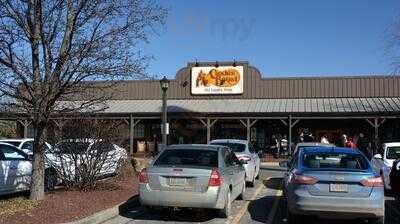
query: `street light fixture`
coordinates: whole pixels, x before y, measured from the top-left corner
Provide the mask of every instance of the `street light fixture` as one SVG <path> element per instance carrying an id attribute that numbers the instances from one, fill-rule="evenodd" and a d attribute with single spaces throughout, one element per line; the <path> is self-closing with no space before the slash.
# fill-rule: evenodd
<path id="1" fill-rule="evenodd" d="M 169 87 L 169 83 L 170 81 L 164 76 L 160 81 L 161 88 L 162 92 L 162 130 L 162 143 L 164 148 L 167 144 L 167 136 L 168 132 L 167 121 L 167 91 Z"/>

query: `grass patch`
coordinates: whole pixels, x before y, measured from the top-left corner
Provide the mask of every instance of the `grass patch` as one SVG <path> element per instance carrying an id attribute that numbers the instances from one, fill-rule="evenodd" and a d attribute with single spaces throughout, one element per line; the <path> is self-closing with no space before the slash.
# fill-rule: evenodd
<path id="1" fill-rule="evenodd" d="M 7 199 L 0 200 L 0 217 L 6 217 L 14 215 L 15 213 L 22 212 L 26 212 L 30 210 L 31 210 L 39 205 L 39 202 L 32 201 L 26 198 L 21 196 L 22 197 L 19 197 Z"/>

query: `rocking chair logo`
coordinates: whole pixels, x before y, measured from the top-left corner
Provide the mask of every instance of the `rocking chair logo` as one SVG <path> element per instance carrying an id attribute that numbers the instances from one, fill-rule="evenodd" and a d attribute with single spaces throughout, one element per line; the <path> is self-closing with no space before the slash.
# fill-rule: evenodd
<path id="1" fill-rule="evenodd" d="M 193 67 L 191 73 L 191 90 L 192 94 L 198 95 L 213 94 L 243 94 L 243 66 L 220 66 L 218 67 Z"/>

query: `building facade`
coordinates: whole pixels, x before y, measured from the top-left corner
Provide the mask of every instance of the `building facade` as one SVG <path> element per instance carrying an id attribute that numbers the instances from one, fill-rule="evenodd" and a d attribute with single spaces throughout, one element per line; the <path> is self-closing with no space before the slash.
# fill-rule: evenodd
<path id="1" fill-rule="evenodd" d="M 170 129 L 168 139 L 169 144 L 180 143 L 206 143 L 215 138 L 238 138 L 250 140 L 259 148 L 270 147 L 273 138 L 286 139 L 290 144 L 299 141 L 300 134 L 306 131 L 311 132 L 317 142 L 322 135 L 326 135 L 331 142 L 337 142 L 342 133 L 355 138 L 360 133 L 364 134 L 373 147 L 384 141 L 400 141 L 400 76 L 354 76 L 269 78 L 247 62 L 197 62 L 188 64 L 177 72 L 175 79 L 169 81 L 167 110 Z M 113 89 L 111 98 L 107 101 L 105 110 L 85 116 L 89 119 L 109 119 L 123 122 L 121 127 L 126 131 L 122 138 L 125 146 L 132 152 L 141 151 L 143 147 L 152 148 L 160 141 L 161 107 L 161 88 L 158 80 L 119 81 Z M 26 119 L 19 122 L 21 135 L 29 135 L 29 123 Z"/>

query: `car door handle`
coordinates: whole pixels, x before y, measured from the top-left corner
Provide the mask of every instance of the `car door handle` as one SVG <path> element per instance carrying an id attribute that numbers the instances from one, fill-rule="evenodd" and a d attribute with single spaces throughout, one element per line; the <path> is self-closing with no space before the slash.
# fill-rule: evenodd
<path id="1" fill-rule="evenodd" d="M 10 166 L 10 169 L 15 170 L 19 168 L 16 166 Z"/>

